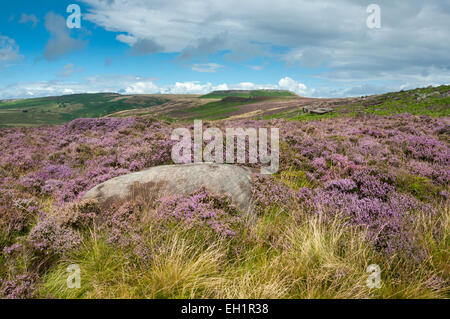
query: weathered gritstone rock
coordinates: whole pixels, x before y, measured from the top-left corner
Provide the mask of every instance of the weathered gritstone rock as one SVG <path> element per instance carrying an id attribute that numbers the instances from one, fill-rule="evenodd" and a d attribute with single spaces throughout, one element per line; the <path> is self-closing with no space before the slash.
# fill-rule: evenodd
<path id="1" fill-rule="evenodd" d="M 244 213 L 249 212 L 252 206 L 251 181 L 252 174 L 258 173 L 258 170 L 234 165 L 205 163 L 197 164 L 171 165 L 153 167 L 143 171 L 129 174 L 111 179 L 93 188 L 84 195 L 82 199 L 96 199 L 102 204 L 108 204 L 119 201 L 133 200 L 138 197 L 150 200 L 166 195 L 185 194 L 191 193 L 203 186 L 207 188 L 210 192 L 218 194 L 228 194 L 232 199 L 234 204 Z"/>
<path id="2" fill-rule="evenodd" d="M 310 110 L 310 113 L 313 114 L 317 114 L 321 115 L 326 114 L 334 111 L 333 110 L 332 108 L 318 108 L 316 109 Z"/>
<path id="3" fill-rule="evenodd" d="M 304 107 L 303 110 L 304 113 L 314 114 L 318 114 L 321 115 L 329 113 L 334 111 L 332 108 L 322 107 L 315 108 L 311 107 Z"/>

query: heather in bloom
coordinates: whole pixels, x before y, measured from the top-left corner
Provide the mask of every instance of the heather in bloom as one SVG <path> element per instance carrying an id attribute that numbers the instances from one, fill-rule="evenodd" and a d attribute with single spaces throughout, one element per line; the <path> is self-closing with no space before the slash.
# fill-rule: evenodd
<path id="1" fill-rule="evenodd" d="M 350 192 L 356 189 L 357 187 L 356 183 L 351 179 L 339 179 L 337 180 L 331 180 L 327 181 L 324 185 L 326 189 L 335 189 L 340 190 L 344 192 Z"/>
<path id="2" fill-rule="evenodd" d="M 94 201 L 79 201 L 85 192 L 108 179 L 157 165 L 170 164 L 173 142 L 169 139 L 174 126 L 162 122 L 141 118 L 80 119 L 57 127 L 0 129 L 0 283 L 0 292 L 3 298 L 29 298 L 43 296 L 37 287 L 45 287 L 54 276 L 58 276 L 56 283 L 64 282 L 66 262 L 85 262 L 92 267 L 86 274 L 95 285 L 86 289 L 89 293 L 111 291 L 106 297 L 117 297 L 116 293 L 129 284 L 122 281 L 129 275 L 113 277 L 111 269 L 96 266 L 118 263 L 118 267 L 147 280 L 140 288 L 128 291 L 156 296 L 161 287 L 176 287 L 182 282 L 194 285 L 166 295 L 177 296 L 198 284 L 189 274 L 201 277 L 201 282 L 233 283 L 241 293 L 232 296 L 282 296 L 298 296 L 299 291 L 310 291 L 299 278 L 315 279 L 312 269 L 322 276 L 314 282 L 314 291 L 320 291 L 324 278 L 335 287 L 353 287 L 347 296 L 367 297 L 376 292 L 367 290 L 358 280 L 366 278 L 365 263 L 374 259 L 384 261 L 386 291 L 381 297 L 398 290 L 399 296 L 418 296 L 409 281 L 416 280 L 427 296 L 440 296 L 449 284 L 445 270 L 448 257 L 447 230 L 449 166 L 449 122 L 447 117 L 435 118 L 398 115 L 389 117 L 339 118 L 311 122 L 277 121 L 226 121 L 213 123 L 222 130 L 227 127 L 280 128 L 280 173 L 270 176 L 254 176 L 252 183 L 254 211 L 250 218 L 241 215 L 228 196 L 200 189 L 190 194 L 160 198 L 153 201 L 122 202 L 104 208 Z M 195 257 L 182 255 L 187 247 L 195 247 L 203 266 L 211 259 L 211 251 L 202 251 L 204 247 L 214 247 L 214 262 L 210 268 L 198 267 Z M 207 288 L 207 297 L 219 297 L 231 289 Z M 97 281 L 103 268 L 111 278 L 108 287 Z M 49 296 L 68 296 L 58 288 L 51 288 Z M 256 287 L 278 287 L 275 293 L 267 293 Z M 165 273 L 181 279 L 174 284 Z M 225 269 L 234 269 L 235 273 L 218 274 Z M 226 251 L 217 250 L 219 243 L 225 243 Z M 358 230 L 357 242 L 352 241 L 354 229 Z M 205 276 L 197 274 L 198 269 L 206 271 Z M 351 258 L 362 258 L 352 265 Z M 325 286 L 325 297 L 332 290 Z M 260 269 L 248 274 L 246 269 Z M 325 232 L 330 228 L 337 232 Z"/>
<path id="3" fill-rule="evenodd" d="M 234 227 L 239 221 L 236 208 L 232 205 L 230 197 L 226 195 L 218 195 L 212 194 L 204 188 L 202 188 L 188 196 L 174 196 L 162 198 L 157 211 L 157 217 L 163 220 L 176 222 L 177 223 L 182 223 L 188 227 L 193 229 L 205 227 L 212 230 L 217 234 L 221 236 L 228 237 L 235 235 Z"/>
<path id="4" fill-rule="evenodd" d="M 390 177 L 375 171 L 366 169 L 364 170 L 359 170 L 353 174 L 352 179 L 358 186 L 360 192 L 362 196 L 376 198 L 384 200 L 388 198 L 389 194 L 394 191 L 394 187 L 388 183 Z"/>
<path id="5" fill-rule="evenodd" d="M 47 218 L 39 222 L 31 231 L 27 239 L 32 248 L 33 251 L 39 254 L 48 255 L 62 255 L 74 248 L 82 242 L 81 235 L 71 228 L 63 226 L 56 220 L 52 218 Z"/>
<path id="6" fill-rule="evenodd" d="M 32 274 L 22 274 L 11 280 L 6 281 L 3 285 L 2 294 L 7 299 L 27 299 L 34 298 L 37 292 L 36 289 L 36 276 Z"/>
<path id="7" fill-rule="evenodd" d="M 335 188 L 336 183 L 331 183 L 333 187 L 326 189 L 317 189 L 313 191 L 301 190 L 297 196 L 309 212 L 320 214 L 325 217 L 336 215 L 342 216 L 348 219 L 350 223 L 363 227 L 368 229 L 369 239 L 377 249 L 389 255 L 401 253 L 404 253 L 413 258 L 417 259 L 424 258 L 424 255 L 415 241 L 414 235 L 412 231 L 415 216 L 420 211 L 426 211 L 430 214 L 437 213 L 430 207 L 423 204 L 410 196 L 402 194 L 393 194 L 387 202 L 379 198 L 361 196 L 356 193 L 345 191 L 339 183 L 339 188 Z"/>
<path id="8" fill-rule="evenodd" d="M 27 232 L 38 215 L 42 215 L 40 204 L 32 197 L 21 198 L 15 196 L 22 196 L 17 191 L 9 190 L 3 192 L 0 196 L 0 244 L 8 245 L 12 243 L 15 237 L 22 235 Z"/>
<path id="9" fill-rule="evenodd" d="M 23 248 L 21 244 L 17 243 L 16 243 L 11 246 L 7 247 L 4 247 L 3 252 L 4 256 L 12 256 L 17 253 L 21 251 Z"/>
<path id="10" fill-rule="evenodd" d="M 104 225 L 108 230 L 108 242 L 118 244 L 124 247 L 128 246 L 134 242 L 139 242 L 139 232 L 141 225 L 140 223 L 143 217 L 143 212 L 140 207 L 139 203 L 126 202 L 120 205 L 114 206 L 110 208 L 104 213 L 106 220 Z"/>
<path id="11" fill-rule="evenodd" d="M 255 203 L 255 210 L 261 213 L 267 208 L 278 206 L 278 207 L 289 208 L 292 203 L 294 192 L 285 185 L 277 180 L 271 176 L 255 176 L 252 184 L 253 190 L 252 188 L 253 199 Z"/>
<path id="12" fill-rule="evenodd" d="M 138 120 L 131 118 L 119 119 L 109 118 L 107 119 L 79 119 L 55 128 L 4 130 L 0 149 L 4 155 L 0 160 L 0 186 L 11 187 L 10 178 L 18 188 L 36 196 L 51 196 L 59 203 L 69 202 L 78 199 L 90 188 L 111 178 L 148 167 L 169 163 L 171 147 L 174 143 L 170 139 L 171 128 L 167 125 L 156 123 L 148 123 L 144 120 Z"/>

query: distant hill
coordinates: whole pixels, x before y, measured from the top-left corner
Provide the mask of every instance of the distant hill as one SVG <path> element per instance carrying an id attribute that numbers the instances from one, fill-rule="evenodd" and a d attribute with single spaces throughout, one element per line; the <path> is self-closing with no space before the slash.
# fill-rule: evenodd
<path id="1" fill-rule="evenodd" d="M 362 114 L 387 115 L 406 113 L 416 115 L 439 116 L 450 116 L 450 86 L 444 85 L 437 87 L 430 87 L 363 97 L 322 99 L 301 97 L 289 91 L 275 90 L 241 90 L 215 91 L 203 96 L 197 95 L 163 95 L 159 94 L 149 95 L 122 95 L 114 93 L 80 94 L 41 98 L 8 100 L 0 101 L 0 127 L 21 127 L 63 124 L 77 118 L 93 118 L 109 116 L 114 117 L 141 116 L 150 116 L 163 120 L 172 121 L 200 119 L 209 120 L 236 119 L 258 119 L 281 118 L 292 120 L 311 120 L 328 117 L 349 116 L 358 116 Z M 324 115 L 317 115 L 304 112 L 304 108 L 332 108 L 334 112 Z"/>
<path id="2" fill-rule="evenodd" d="M 89 118 L 102 117 L 117 112 L 125 110 L 144 108 L 160 105 L 165 103 L 169 100 L 163 96 L 149 96 L 145 95 L 139 96 L 124 96 L 114 93 L 99 93 L 97 94 L 79 94 L 50 97 L 4 101 L 0 102 L 0 126 L 35 126 L 61 124 L 77 118 Z"/>
<path id="3" fill-rule="evenodd" d="M 269 99 L 275 99 L 294 98 L 298 96 L 291 92 L 280 90 L 232 90 L 213 92 L 204 96 L 194 95 L 163 95 L 159 94 L 149 95 L 122 95 L 115 93 L 78 94 L 39 98 L 6 100 L 0 101 L 0 127 L 56 125 L 66 123 L 77 118 L 92 118 L 103 117 L 115 114 L 122 116 L 144 114 L 148 115 L 153 114 L 163 117 L 176 119 L 180 118 L 198 118 L 213 119 L 224 118 L 230 112 L 240 105 L 247 104 Z M 223 100 L 215 103 L 216 99 Z M 155 109 L 158 105 L 160 108 Z"/>
<path id="4" fill-rule="evenodd" d="M 221 91 L 214 91 L 208 94 L 201 96 L 201 98 L 218 99 L 222 99 L 228 97 L 239 97 L 243 98 L 260 97 L 296 97 L 297 95 L 292 92 L 285 90 L 223 90 Z"/>

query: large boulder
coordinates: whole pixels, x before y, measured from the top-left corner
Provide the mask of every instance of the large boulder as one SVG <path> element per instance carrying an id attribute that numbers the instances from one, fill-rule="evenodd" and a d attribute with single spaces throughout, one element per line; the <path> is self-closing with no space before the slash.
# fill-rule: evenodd
<path id="1" fill-rule="evenodd" d="M 218 194 L 227 194 L 231 197 L 234 204 L 243 212 L 249 212 L 252 205 L 251 182 L 251 175 L 259 171 L 253 169 L 234 165 L 222 164 L 200 163 L 198 164 L 190 164 L 159 166 L 142 171 L 125 175 L 111 179 L 93 188 L 84 195 L 83 199 L 96 199 L 102 204 L 108 204 L 119 201 L 132 200 L 139 197 L 150 200 L 166 195 L 185 194 L 190 194 L 203 186 L 207 188 L 210 192 Z"/>

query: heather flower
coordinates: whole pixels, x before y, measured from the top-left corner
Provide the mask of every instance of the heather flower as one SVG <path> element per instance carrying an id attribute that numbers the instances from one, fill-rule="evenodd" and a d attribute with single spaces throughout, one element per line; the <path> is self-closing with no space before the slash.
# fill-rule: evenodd
<path id="1" fill-rule="evenodd" d="M 171 221 L 178 223 L 182 223 L 189 228 L 205 227 L 212 230 L 217 234 L 221 236 L 228 237 L 234 236 L 235 232 L 233 229 L 238 221 L 237 217 L 237 210 L 232 204 L 230 197 L 225 195 L 219 195 L 211 194 L 206 188 L 202 188 L 187 196 L 171 196 L 160 199 L 160 203 L 157 212 L 157 217 L 162 220 Z"/>
<path id="2" fill-rule="evenodd" d="M 450 154 L 445 150 L 448 150 L 448 146 L 434 138 L 429 136 L 416 136 L 412 135 L 406 140 L 406 144 L 405 153 L 411 155 L 414 159 L 424 160 L 446 164 L 448 164 L 450 160 Z"/>
<path id="3" fill-rule="evenodd" d="M 304 187 L 306 188 L 300 188 L 296 195 L 296 199 L 300 202 L 309 202 L 313 196 L 313 192 L 311 189 Z"/>
<path id="4" fill-rule="evenodd" d="M 252 193 L 256 211 L 260 213 L 264 211 L 265 208 L 276 206 L 287 208 L 292 204 L 295 197 L 295 192 L 288 187 L 282 183 L 277 181 L 271 176 L 254 176 L 252 182 Z"/>
<path id="5" fill-rule="evenodd" d="M 386 199 L 389 193 L 393 191 L 395 188 L 386 181 L 390 181 L 389 177 L 376 172 L 376 171 L 368 169 L 364 169 L 357 171 L 353 174 L 352 179 L 357 185 L 362 196 L 373 197 L 382 199 Z"/>
<path id="6" fill-rule="evenodd" d="M 448 119 L 398 115 L 389 117 L 341 118 L 303 123 L 292 121 L 251 121 L 247 120 L 216 123 L 222 127 L 279 127 L 281 140 L 280 171 L 289 169 L 302 170 L 315 189 L 303 188 L 295 192 L 272 176 L 256 178 L 252 187 L 256 212 L 260 213 L 272 205 L 287 210 L 295 204 L 301 204 L 309 213 L 327 216 L 340 213 L 352 223 L 369 229 L 369 239 L 377 249 L 386 253 L 402 252 L 421 258 L 424 252 L 416 245 L 412 224 L 417 213 L 435 214 L 438 202 L 448 199 L 447 187 L 450 180 L 448 133 Z M 106 118 L 102 119 L 79 119 L 62 126 L 34 128 L 0 128 L 0 232 L 7 235 L 4 253 L 16 253 L 16 236 L 26 236 L 33 224 L 38 223 L 28 236 L 28 243 L 37 253 L 60 254 L 72 249 L 81 239 L 79 232 L 90 227 L 98 217 L 107 231 L 110 241 L 122 245 L 133 244 L 140 257 L 151 258 L 152 252 L 140 244 L 141 240 L 142 211 L 139 203 L 127 203 L 104 211 L 93 204 L 80 207 L 73 207 L 89 189 L 111 178 L 153 166 L 171 163 L 171 150 L 174 142 L 169 139 L 173 128 L 166 123 L 139 118 Z M 201 193 L 163 199 L 158 209 L 162 223 L 175 223 L 193 228 L 205 228 L 223 236 L 231 235 L 237 222 L 233 209 L 216 195 Z M 395 173 L 405 171 L 412 175 L 424 176 L 437 185 L 441 196 L 425 204 L 406 194 L 398 193 Z M 57 212 L 44 213 L 40 203 L 51 201 Z M 49 218 L 56 214 L 58 219 Z M 387 167 L 390 173 L 383 173 Z"/>
<path id="7" fill-rule="evenodd" d="M 36 292 L 36 276 L 31 274 L 24 274 L 14 278 L 13 280 L 6 281 L 3 286 L 2 295 L 7 299 L 29 299 L 35 297 Z"/>
<path id="8" fill-rule="evenodd" d="M 50 255 L 62 255 L 70 251 L 81 243 L 81 236 L 71 228 L 62 225 L 54 218 L 47 218 L 39 222 L 30 232 L 27 239 L 32 249 L 39 254 Z"/>
<path id="9" fill-rule="evenodd" d="M 337 188 L 333 188 L 326 190 L 318 188 L 310 193 L 304 190 L 298 195 L 306 209 L 312 213 L 320 213 L 323 217 L 339 214 L 348 219 L 350 223 L 367 228 L 369 233 L 369 239 L 377 249 L 387 254 L 400 253 L 404 253 L 415 259 L 419 259 L 424 257 L 424 253 L 414 242 L 415 238 L 411 231 L 413 223 L 414 213 L 419 210 L 433 212 L 431 208 L 421 203 L 415 199 L 407 195 L 394 193 L 388 202 L 386 202 L 378 198 L 361 197 L 356 193 L 343 192 Z"/>
<path id="10" fill-rule="evenodd" d="M 16 243 L 11 246 L 7 247 L 6 246 L 3 250 L 3 254 L 6 256 L 11 256 L 21 251 L 23 247 L 22 246 L 21 244 L 17 243 Z"/>
<path id="11" fill-rule="evenodd" d="M 31 226 L 37 214 L 38 215 L 42 215 L 39 204 L 32 198 L 18 198 L 14 199 L 15 196 L 20 196 L 16 191 L 3 192 L 0 196 L 0 232 L 8 235 L 9 240 L 13 240 L 13 238 L 26 232 Z"/>
<path id="12" fill-rule="evenodd" d="M 106 218 L 105 225 L 108 230 L 108 242 L 118 244 L 124 247 L 129 246 L 138 236 L 137 232 L 138 232 L 142 215 L 139 203 L 126 202 L 118 206 L 113 206 L 109 208 L 104 217 Z M 139 240 L 135 241 L 139 243 Z"/>
<path id="13" fill-rule="evenodd" d="M 360 165 L 364 163 L 365 161 L 365 159 L 363 155 L 359 154 L 355 154 L 352 156 L 352 160 L 355 164 Z"/>
<path id="14" fill-rule="evenodd" d="M 325 168 L 327 167 L 327 163 L 325 159 L 322 157 L 317 157 L 319 158 L 315 158 L 312 162 L 313 167 L 317 169 Z"/>
<path id="15" fill-rule="evenodd" d="M 325 188 L 328 189 L 337 189 L 345 192 L 349 192 L 353 190 L 357 187 L 356 183 L 351 179 L 339 179 L 337 180 L 331 180 L 326 182 L 325 184 Z"/>

